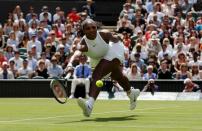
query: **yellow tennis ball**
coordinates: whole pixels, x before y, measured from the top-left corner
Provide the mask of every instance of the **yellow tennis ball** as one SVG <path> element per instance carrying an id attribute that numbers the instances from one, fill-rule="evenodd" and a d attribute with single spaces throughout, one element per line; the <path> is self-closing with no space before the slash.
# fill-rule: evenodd
<path id="1" fill-rule="evenodd" d="M 103 87 L 104 84 L 102 80 L 97 80 L 96 82 L 96 86 L 99 87 Z"/>

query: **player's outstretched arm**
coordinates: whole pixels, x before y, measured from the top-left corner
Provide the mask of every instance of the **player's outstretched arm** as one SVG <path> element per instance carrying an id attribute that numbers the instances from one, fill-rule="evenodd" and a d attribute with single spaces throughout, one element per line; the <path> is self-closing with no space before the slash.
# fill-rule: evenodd
<path id="1" fill-rule="evenodd" d="M 87 52 L 88 50 L 87 44 L 86 43 L 84 39 L 82 39 L 80 43 L 77 44 L 77 50 L 78 50 L 82 52 Z"/>

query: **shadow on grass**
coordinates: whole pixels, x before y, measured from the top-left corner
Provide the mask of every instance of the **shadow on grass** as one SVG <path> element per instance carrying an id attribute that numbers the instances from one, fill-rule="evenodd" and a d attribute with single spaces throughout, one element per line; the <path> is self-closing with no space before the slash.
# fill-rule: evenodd
<path id="1" fill-rule="evenodd" d="M 140 116 L 138 115 L 128 115 L 130 116 L 126 116 L 114 117 L 105 117 L 93 118 L 89 118 L 76 121 L 67 121 L 69 122 L 56 123 L 58 124 L 73 123 L 79 122 L 77 123 L 82 122 L 103 122 L 118 121 L 127 121 L 138 120 L 136 118 Z"/>

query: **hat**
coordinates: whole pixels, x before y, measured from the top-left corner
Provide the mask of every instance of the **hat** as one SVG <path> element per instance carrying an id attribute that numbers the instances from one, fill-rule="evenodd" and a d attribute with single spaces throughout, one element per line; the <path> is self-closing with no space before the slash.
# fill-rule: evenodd
<path id="1" fill-rule="evenodd" d="M 157 34 L 156 36 L 155 34 L 151 36 L 150 40 L 153 40 L 151 41 L 155 40 L 159 40 L 159 37 L 158 39 Z"/>
<path id="2" fill-rule="evenodd" d="M 64 45 L 63 44 L 59 44 L 58 47 L 59 49 L 64 48 Z"/>
<path id="3" fill-rule="evenodd" d="M 47 43 L 46 46 L 47 47 L 51 47 L 52 46 L 51 43 Z"/>
<path id="4" fill-rule="evenodd" d="M 31 48 L 36 48 L 36 45 L 32 45 Z"/>
<path id="5" fill-rule="evenodd" d="M 154 83 L 155 82 L 154 79 L 149 79 L 148 82 L 150 83 Z"/>
<path id="6" fill-rule="evenodd" d="M 184 81 L 184 84 L 187 84 L 191 82 L 191 79 L 190 78 L 186 78 Z"/>
<path id="7" fill-rule="evenodd" d="M 5 61 L 2 63 L 2 66 L 7 65 L 9 64 Z"/>
<path id="8" fill-rule="evenodd" d="M 47 10 L 49 8 L 47 6 L 43 6 L 42 9 L 42 11 Z"/>

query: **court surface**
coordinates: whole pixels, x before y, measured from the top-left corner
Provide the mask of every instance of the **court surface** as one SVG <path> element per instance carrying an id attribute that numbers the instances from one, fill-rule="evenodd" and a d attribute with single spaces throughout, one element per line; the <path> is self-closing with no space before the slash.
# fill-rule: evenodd
<path id="1" fill-rule="evenodd" d="M 139 101 L 136 110 L 132 111 L 128 110 L 129 106 L 128 101 L 122 100 L 99 100 L 96 102 L 92 116 L 88 118 L 83 117 L 80 109 L 77 105 L 76 100 L 71 100 L 67 103 L 63 105 L 58 103 L 52 98 L 40 98 L 36 99 L 28 98 L 0 98 L 0 131 L 124 131 L 122 130 L 131 131 L 202 131 L 202 101 Z"/>

